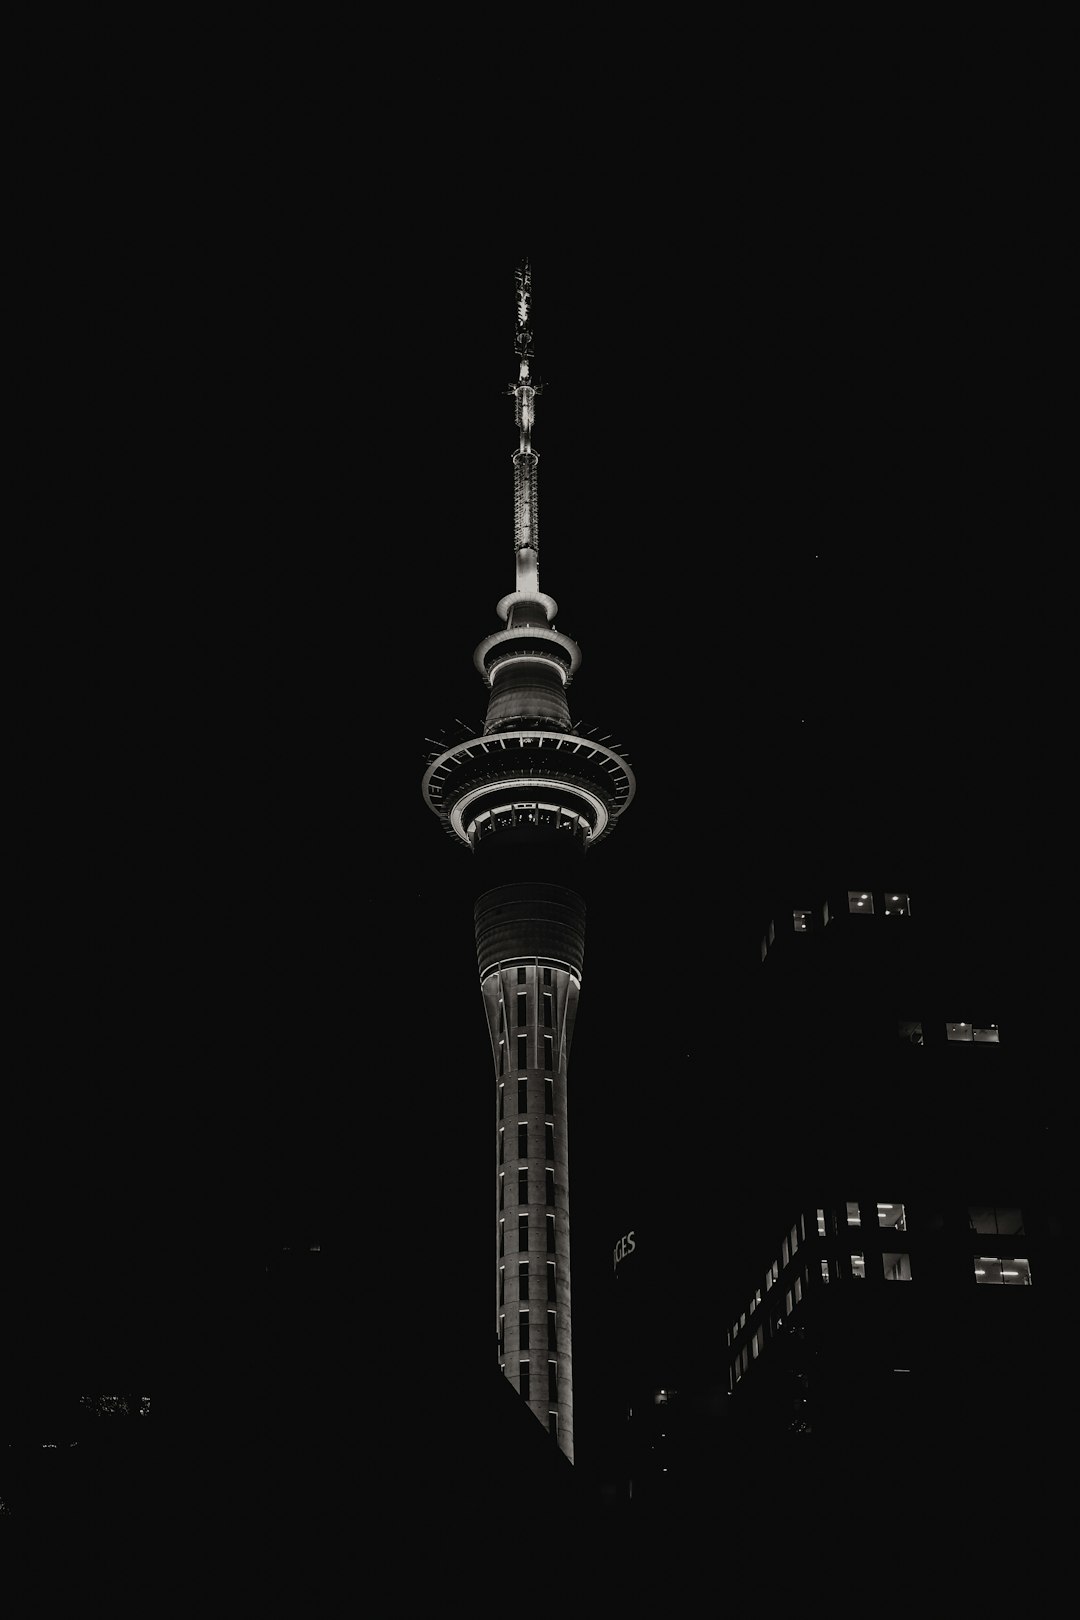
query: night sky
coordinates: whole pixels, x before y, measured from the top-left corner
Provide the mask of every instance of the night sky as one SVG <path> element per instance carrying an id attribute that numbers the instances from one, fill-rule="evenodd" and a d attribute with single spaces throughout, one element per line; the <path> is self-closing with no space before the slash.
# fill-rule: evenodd
<path id="1" fill-rule="evenodd" d="M 490 1060 L 475 973 L 468 864 L 420 799 L 428 737 L 459 720 L 480 728 L 487 698 L 471 657 L 513 581 L 513 269 L 527 254 L 533 275 L 541 582 L 583 652 L 570 713 L 622 743 L 637 773 L 638 796 L 612 837 L 590 855 L 585 982 L 571 1065 L 575 1335 L 583 1385 L 597 1368 L 587 1284 L 606 1275 L 613 1240 L 638 1221 L 635 1193 L 691 1129 L 687 1091 L 723 1095 L 725 1038 L 756 960 L 761 891 L 808 859 L 881 865 L 901 850 L 912 890 L 947 873 L 978 903 L 1017 863 L 1018 792 L 1060 702 L 1037 681 L 1039 550 L 1058 534 L 1046 471 L 1060 450 L 1050 361 L 1061 252 L 1027 148 L 960 118 L 934 123 L 915 101 L 870 131 L 865 105 L 838 106 L 807 130 L 746 117 L 680 151 L 678 129 L 657 145 L 642 122 L 608 160 L 596 142 L 575 166 L 541 133 L 530 186 L 457 186 L 419 160 L 358 167 L 355 147 L 252 130 L 178 153 L 147 194 L 118 163 L 93 212 L 102 273 L 85 279 L 66 359 L 109 357 L 92 430 L 67 472 L 115 540 L 94 563 L 114 580 L 135 667 L 166 657 L 167 688 L 151 717 L 126 652 L 113 678 L 138 735 L 177 739 L 164 817 L 178 834 L 141 837 L 197 967 L 193 1020 L 200 1052 L 189 1123 L 213 1215 L 260 1249 L 277 1230 L 370 1253 L 390 1286 L 433 1206 L 481 1239 L 460 1245 L 463 1299 L 479 1301 L 485 1352 L 490 1281 Z M 718 1221 L 737 1221 L 746 1145 L 717 1142 Z M 677 1202 L 679 1177 L 658 1175 L 648 1196 Z"/>
<path id="2" fill-rule="evenodd" d="M 420 797 L 427 741 L 459 719 L 479 729 L 487 700 L 471 658 L 513 580 L 513 273 L 522 254 L 532 259 L 542 584 L 584 652 L 570 712 L 623 744 L 638 775 L 638 797 L 612 837 L 590 855 L 585 985 L 571 1064 L 575 1331 L 583 1386 L 596 1371 L 587 1284 L 606 1278 L 611 1246 L 648 1197 L 675 1204 L 680 1180 L 663 1169 L 694 1126 L 685 1097 L 699 1087 L 716 1121 L 742 976 L 755 970 L 761 888 L 805 860 L 903 861 L 911 889 L 946 875 L 986 906 L 985 874 L 1011 865 L 1007 820 L 1016 794 L 990 784 L 1015 770 L 1029 692 L 1031 424 L 1021 407 L 1042 364 L 1022 255 L 965 143 L 937 157 L 899 131 L 883 162 L 869 163 L 850 142 L 843 162 L 718 162 L 690 208 L 654 180 L 641 196 L 625 183 L 594 206 L 581 186 L 566 203 L 486 218 L 448 201 L 410 216 L 341 206 L 329 179 L 281 199 L 258 194 L 229 219 L 229 252 L 198 267 L 218 363 L 204 384 L 200 473 L 213 515 L 195 541 L 215 658 L 205 690 L 231 853 L 225 896 L 244 947 L 242 1026 L 233 1056 L 240 1136 L 255 1122 L 251 1185 L 266 1220 L 356 1230 L 417 1230 L 432 1203 L 481 1233 L 467 1295 L 488 1309 L 490 1061 L 475 974 L 468 856 L 446 839 Z M 750 1173 L 743 1142 L 716 1140 L 717 1223 L 736 1228 L 719 1264 L 718 1288 L 753 1234 L 737 1230 Z M 414 1133 L 417 1108 L 462 1174 L 431 1180 Z"/>

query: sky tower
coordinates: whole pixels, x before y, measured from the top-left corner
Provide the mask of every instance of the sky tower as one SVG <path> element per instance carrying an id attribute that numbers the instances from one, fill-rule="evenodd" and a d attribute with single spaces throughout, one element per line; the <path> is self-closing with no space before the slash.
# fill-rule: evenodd
<path id="1" fill-rule="evenodd" d="M 531 440 L 539 385 L 532 377 L 531 274 L 527 261 L 516 273 L 516 381 L 510 385 L 519 444 L 513 453 L 515 587 L 496 604 L 502 627 L 481 640 L 473 660 L 490 693 L 483 733 L 432 753 L 422 782 L 424 798 L 450 835 L 471 850 L 476 871 L 475 934 L 478 966 L 494 1064 L 496 1249 L 495 1310 L 500 1367 L 569 1459 L 574 1459 L 567 1082 L 569 1056 L 582 977 L 585 927 L 582 872 L 585 854 L 612 829 L 633 798 L 636 783 L 628 763 L 611 743 L 575 732 L 566 695 L 582 658 L 576 642 L 556 629 L 557 602 L 539 590 L 537 457 Z"/>

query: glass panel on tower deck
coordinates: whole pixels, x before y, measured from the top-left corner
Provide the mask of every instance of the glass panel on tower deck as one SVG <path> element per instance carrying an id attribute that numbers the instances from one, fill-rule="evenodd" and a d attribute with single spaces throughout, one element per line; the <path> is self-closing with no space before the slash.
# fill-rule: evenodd
<path id="1" fill-rule="evenodd" d="M 978 1043 L 999 1043 L 998 1025 L 993 1024 L 985 1027 L 973 1027 L 973 1040 Z"/>
<path id="2" fill-rule="evenodd" d="M 793 923 L 794 931 L 799 932 L 805 932 L 810 930 L 811 920 L 811 914 L 809 910 L 797 909 L 793 911 Z"/>
<path id="3" fill-rule="evenodd" d="M 849 912 L 860 915 L 869 915 L 873 913 L 874 909 L 872 894 L 867 891 L 848 891 Z"/>
<path id="4" fill-rule="evenodd" d="M 947 1037 L 950 1042 L 969 1042 L 973 1040 L 973 1025 L 964 1022 L 956 1023 L 950 1022 L 946 1024 Z"/>
<path id="5" fill-rule="evenodd" d="M 906 1219 L 904 1205 L 899 1203 L 891 1204 L 879 1202 L 876 1207 L 878 1226 L 884 1228 L 892 1228 L 898 1231 L 906 1231 Z"/>
<path id="6" fill-rule="evenodd" d="M 890 893 L 886 892 L 884 908 L 886 915 L 910 915 L 910 907 L 909 896 L 904 892 Z"/>
<path id="7" fill-rule="evenodd" d="M 901 1041 L 920 1046 L 924 1044 L 922 1021 L 904 1017 L 900 1017 L 898 1021 L 898 1036 Z"/>
<path id="8" fill-rule="evenodd" d="M 975 1259 L 974 1271 L 977 1284 L 996 1284 L 1010 1286 L 1030 1286 L 1032 1281 L 1029 1261 L 1025 1258 L 1013 1257 L 980 1256 Z"/>
<path id="9" fill-rule="evenodd" d="M 905 1252 L 883 1252 L 882 1258 L 885 1280 L 911 1280 L 910 1255 Z"/>

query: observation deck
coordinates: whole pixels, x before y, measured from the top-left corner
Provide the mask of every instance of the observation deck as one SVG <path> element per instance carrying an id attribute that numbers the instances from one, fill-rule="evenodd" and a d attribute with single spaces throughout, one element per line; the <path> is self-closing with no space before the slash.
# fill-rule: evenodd
<path id="1" fill-rule="evenodd" d="M 426 804 L 441 820 L 448 834 L 469 849 L 498 829 L 524 822 L 551 829 L 553 836 L 569 836 L 589 848 L 608 835 L 633 798 L 637 786 L 630 766 L 617 752 L 589 737 L 532 729 L 491 733 L 461 742 L 432 759 L 421 782 Z"/>

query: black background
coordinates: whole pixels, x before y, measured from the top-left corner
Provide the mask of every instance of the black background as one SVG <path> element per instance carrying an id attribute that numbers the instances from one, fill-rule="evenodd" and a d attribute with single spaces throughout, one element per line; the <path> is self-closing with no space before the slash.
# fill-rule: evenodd
<path id="1" fill-rule="evenodd" d="M 528 175 L 487 162 L 498 141 L 478 136 L 476 162 L 431 164 L 419 149 L 382 161 L 346 116 L 299 126 L 288 113 L 192 135 L 180 119 L 150 157 L 122 133 L 64 153 L 41 236 L 49 337 L 30 420 L 47 425 L 33 579 L 57 654 L 38 658 L 59 794 L 43 794 L 49 850 L 25 959 L 27 995 L 47 1033 L 41 1069 L 68 1074 L 59 1124 L 36 1111 L 42 1153 L 93 1185 L 91 1236 L 103 1256 L 132 1209 L 158 1209 L 158 1237 L 130 1241 L 160 1271 L 167 1248 L 183 1301 L 173 1344 L 198 1338 L 235 1269 L 245 1300 L 268 1242 L 314 1231 L 364 1267 L 368 1291 L 346 1308 L 368 1364 L 423 1365 L 421 1273 L 466 1344 L 488 1354 L 489 1056 L 475 981 L 468 858 L 442 835 L 419 795 L 425 756 L 441 725 L 482 723 L 485 695 L 470 658 L 512 581 L 513 268 L 532 258 L 543 584 L 584 652 L 570 711 L 623 743 L 639 776 L 636 803 L 590 864 L 586 981 L 572 1064 L 575 1351 L 582 1392 L 603 1380 L 591 1295 L 646 1183 L 650 1200 L 678 1204 L 688 1089 L 702 1102 L 717 1143 L 715 1289 L 731 1286 L 752 1231 L 746 1144 L 724 1135 L 725 1052 L 737 1042 L 741 976 L 757 966 L 758 895 L 802 859 L 905 863 L 912 887 L 949 878 L 1019 956 L 1000 901 L 1016 895 L 1060 701 L 1046 668 L 1045 599 L 1060 585 L 1055 344 L 1061 304 L 1060 231 L 1037 141 L 1005 108 L 969 110 L 910 99 L 877 111 L 861 100 L 777 118 L 744 107 L 664 131 L 629 116 L 573 156 L 546 103 Z M 50 1208 L 62 1245 L 68 1202 Z M 66 1015 L 54 1013 L 59 955 Z M 215 1332 L 224 1363 L 243 1359 Z"/>

